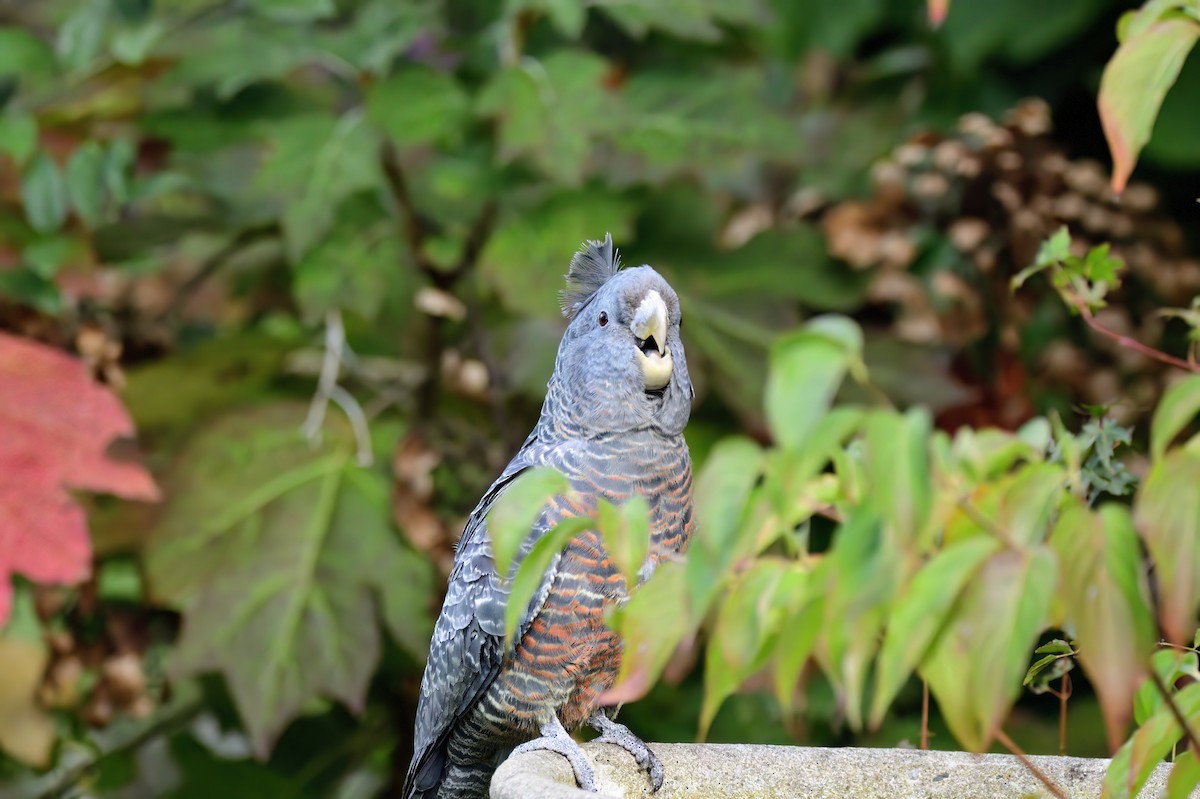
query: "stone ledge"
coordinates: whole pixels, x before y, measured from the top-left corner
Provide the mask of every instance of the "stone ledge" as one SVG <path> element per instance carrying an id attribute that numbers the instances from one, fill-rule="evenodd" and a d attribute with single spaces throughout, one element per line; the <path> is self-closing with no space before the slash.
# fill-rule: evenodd
<path id="1" fill-rule="evenodd" d="M 576 788 L 570 767 L 562 757 L 548 752 L 532 752 L 509 759 L 499 767 L 491 784 L 491 799 L 657 799 L 696 797 L 700 799 L 917 799 L 1016 799 L 1051 796 L 1044 786 L 1012 755 L 899 749 L 821 748 L 750 745 L 687 744 L 650 744 L 666 768 L 662 791 L 651 795 L 644 773 L 638 771 L 628 754 L 614 746 L 588 743 L 583 748 L 595 766 L 601 793 L 588 793 Z M 1030 759 L 1074 799 L 1097 799 L 1109 760 L 1034 755 Z M 1146 799 L 1164 796 L 1169 763 L 1158 766 L 1141 795 Z"/>

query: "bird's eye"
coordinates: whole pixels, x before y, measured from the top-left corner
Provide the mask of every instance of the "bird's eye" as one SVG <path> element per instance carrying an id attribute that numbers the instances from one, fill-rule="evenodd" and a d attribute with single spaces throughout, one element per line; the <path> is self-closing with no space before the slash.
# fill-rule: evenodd
<path id="1" fill-rule="evenodd" d="M 608 322 L 608 316 L 605 311 L 601 311 L 598 320 L 601 327 L 606 326 Z"/>

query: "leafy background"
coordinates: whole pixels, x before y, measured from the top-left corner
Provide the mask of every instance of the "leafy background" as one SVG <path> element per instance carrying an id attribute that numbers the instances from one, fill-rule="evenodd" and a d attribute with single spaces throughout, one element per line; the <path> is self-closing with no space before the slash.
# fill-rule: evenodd
<path id="1" fill-rule="evenodd" d="M 0 656 L 0 782 L 13 795 L 199 796 L 218 781 L 233 795 L 394 795 L 408 759 L 416 689 L 440 590 L 463 519 L 535 420 L 563 324 L 554 297 L 570 255 L 583 240 L 611 232 L 629 263 L 653 263 L 679 290 L 687 317 L 684 335 L 698 396 L 688 438 L 698 467 L 730 433 L 767 441 L 767 355 L 780 334 L 821 312 L 849 313 L 864 329 L 863 358 L 876 388 L 901 407 L 928 407 L 936 428 L 1017 427 L 1038 413 L 1056 411 L 1077 431 L 1097 411 L 1118 427 L 1092 426 L 1101 454 L 1123 444 L 1130 481 L 1145 470 L 1146 419 L 1174 372 L 1095 333 L 1036 279 L 1014 294 L 1009 284 L 1064 222 L 1082 246 L 1107 242 L 1130 269 L 1118 295 L 1095 316 L 1109 328 L 1179 354 L 1187 349 L 1187 319 L 1159 316 L 1159 307 L 1187 307 L 1200 290 L 1195 232 L 1200 55 L 1186 60 L 1120 203 L 1108 194 L 1109 160 L 1095 98 L 1125 3 L 1092 0 L 956 2 L 936 29 L 921 2 L 846 1 L 305 0 L 25 0 L 0 7 L 0 330 L 77 356 L 48 363 L 43 383 L 0 360 L 29 390 L 0 389 L 0 423 L 38 431 L 25 448 L 0 449 L 0 468 L 29 479 L 0 486 L 0 510 L 79 506 L 38 522 L 57 546 L 43 553 L 0 534 L 0 580 L 14 585 Z M 876 732 L 853 732 L 838 694 L 821 673 L 807 674 L 798 707 L 784 710 L 754 678 L 701 725 L 704 665 L 696 643 L 677 650 L 660 685 L 624 713 L 648 740 L 752 741 L 893 746 L 920 738 L 920 683 L 910 680 Z M 1008 730 L 1030 752 L 1058 751 L 1057 699 L 1024 694 Z M 1077 674 L 1067 751 L 1084 756 L 1107 753 L 1098 702 Z M 92 454 L 84 466 L 36 456 L 60 438 Z M 958 747 L 934 708 L 932 746 Z M 1102 488 L 1120 495 L 1129 483 L 1114 466 Z M 745 596 L 729 598 L 722 612 L 753 616 Z M 137 449 L 104 447 L 137 427 Z"/>

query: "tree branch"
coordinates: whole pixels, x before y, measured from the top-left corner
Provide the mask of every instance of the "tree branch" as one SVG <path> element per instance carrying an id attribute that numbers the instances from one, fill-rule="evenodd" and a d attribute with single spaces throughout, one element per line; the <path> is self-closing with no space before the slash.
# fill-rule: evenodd
<path id="1" fill-rule="evenodd" d="M 1028 770 L 1058 799 L 1067 799 L 1066 793 L 1043 771 L 1034 764 L 1025 753 L 1002 729 L 997 728 L 995 736 L 1022 764 Z"/>

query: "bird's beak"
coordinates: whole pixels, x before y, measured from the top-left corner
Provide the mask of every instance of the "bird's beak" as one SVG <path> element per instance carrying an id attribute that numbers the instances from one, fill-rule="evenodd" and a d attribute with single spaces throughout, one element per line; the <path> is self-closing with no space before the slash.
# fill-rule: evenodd
<path id="1" fill-rule="evenodd" d="M 666 304 L 661 295 L 655 290 L 650 290 L 644 298 L 635 313 L 630 327 L 637 341 L 638 359 L 643 371 L 646 391 L 662 389 L 669 382 L 673 368 L 671 355 L 667 347 L 667 336 L 668 314 Z"/>

